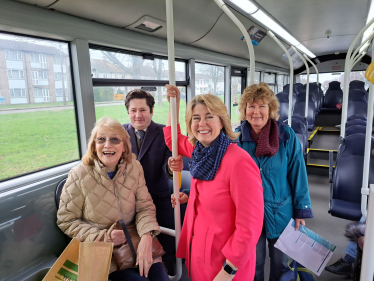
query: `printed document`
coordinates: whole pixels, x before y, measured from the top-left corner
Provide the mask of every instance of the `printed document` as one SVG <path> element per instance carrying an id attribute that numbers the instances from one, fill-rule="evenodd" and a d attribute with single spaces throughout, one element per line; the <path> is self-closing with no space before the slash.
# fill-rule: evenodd
<path id="1" fill-rule="evenodd" d="M 295 222 L 292 218 L 274 246 L 302 265 L 314 273 L 319 276 L 331 258 L 336 248 L 336 246 L 304 226 L 300 225 L 299 229 L 295 231 Z"/>

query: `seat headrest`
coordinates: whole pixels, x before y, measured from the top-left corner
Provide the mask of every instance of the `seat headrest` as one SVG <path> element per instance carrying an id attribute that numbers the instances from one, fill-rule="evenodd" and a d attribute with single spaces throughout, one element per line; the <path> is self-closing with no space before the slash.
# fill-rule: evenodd
<path id="1" fill-rule="evenodd" d="M 291 127 L 294 131 L 295 133 L 306 134 L 307 134 L 308 131 L 306 125 L 300 119 L 296 118 L 293 117 L 291 123 Z"/>
<path id="2" fill-rule="evenodd" d="M 366 135 L 363 133 L 357 133 L 347 136 L 345 139 L 345 141 L 341 148 L 339 157 L 349 156 L 353 155 L 360 156 L 364 157 L 365 145 L 365 139 Z M 373 149 L 374 146 L 374 139 L 372 136 L 371 141 L 371 145 Z M 359 127 L 359 125 L 355 125 L 357 126 Z"/>
<path id="3" fill-rule="evenodd" d="M 346 132 L 346 137 L 356 134 L 366 134 L 366 126 L 360 125 L 353 125 L 349 127 L 347 127 Z"/>
<path id="4" fill-rule="evenodd" d="M 303 84 L 299 83 L 295 83 L 294 86 L 294 90 L 297 94 L 301 91 Z"/>
<path id="5" fill-rule="evenodd" d="M 304 90 L 300 92 L 299 93 L 298 97 L 297 102 L 305 102 L 306 100 L 306 91 Z M 314 92 L 309 92 L 309 102 L 314 102 L 316 101 L 316 97 Z"/>
<path id="6" fill-rule="evenodd" d="M 365 90 L 365 83 L 362 81 L 356 80 L 354 80 L 349 83 L 349 88 L 350 90 L 357 89 Z"/>
<path id="7" fill-rule="evenodd" d="M 328 90 L 341 90 L 340 82 L 338 81 L 333 81 L 329 83 L 329 87 Z"/>
<path id="8" fill-rule="evenodd" d="M 276 95 L 276 96 L 278 99 L 279 103 L 288 103 L 289 101 L 288 93 L 287 95 L 286 92 L 281 92 Z"/>
<path id="9" fill-rule="evenodd" d="M 365 120 L 366 122 L 367 118 L 368 117 L 358 114 L 354 114 L 356 115 L 353 115 L 349 117 L 348 117 L 347 121 L 356 120 Z"/>
<path id="10" fill-rule="evenodd" d="M 283 86 L 283 92 L 289 92 L 289 90 L 290 84 L 287 84 Z"/>

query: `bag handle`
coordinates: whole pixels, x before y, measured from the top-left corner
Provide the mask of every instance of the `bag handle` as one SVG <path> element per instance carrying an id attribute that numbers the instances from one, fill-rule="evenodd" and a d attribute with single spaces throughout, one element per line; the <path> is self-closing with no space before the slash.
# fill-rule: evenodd
<path id="1" fill-rule="evenodd" d="M 290 258 L 288 262 L 288 266 L 291 270 L 292 271 L 294 272 L 294 280 L 296 281 L 300 281 L 298 274 L 297 264 L 296 261 L 291 258 Z"/>
<path id="2" fill-rule="evenodd" d="M 136 252 L 134 247 L 129 233 L 123 220 L 119 220 L 119 222 L 125 235 L 126 239 L 127 242 L 129 246 L 133 256 L 135 264 L 136 264 L 137 258 Z"/>
<path id="3" fill-rule="evenodd" d="M 106 230 L 102 231 L 94 241 L 95 242 L 99 242 L 105 233 L 104 239 L 104 242 L 108 242 L 107 241 L 112 231 L 116 224 L 115 222 L 106 232 Z"/>

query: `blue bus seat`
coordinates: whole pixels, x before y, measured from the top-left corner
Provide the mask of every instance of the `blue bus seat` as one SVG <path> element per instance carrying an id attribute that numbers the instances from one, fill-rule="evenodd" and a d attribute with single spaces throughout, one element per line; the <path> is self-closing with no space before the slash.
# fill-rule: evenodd
<path id="1" fill-rule="evenodd" d="M 355 134 L 346 137 L 344 143 L 342 144 L 336 160 L 336 167 L 334 171 L 332 186 L 331 185 L 330 211 L 331 215 L 345 219 L 358 221 L 361 217 L 361 189 L 362 185 L 365 139 L 365 134 Z M 374 182 L 374 158 L 371 153 L 369 177 L 369 184 Z M 374 139 L 372 136 L 371 143 L 372 148 L 374 148 Z"/>
<path id="2" fill-rule="evenodd" d="M 318 88 L 316 84 L 317 83 L 309 83 L 309 96 L 313 95 L 315 99 L 315 103 L 316 115 L 317 116 L 320 110 L 321 97 L 320 97 Z M 305 86 L 305 91 L 306 89 L 306 84 Z"/>
<path id="3" fill-rule="evenodd" d="M 293 87 L 294 90 L 297 96 L 298 96 L 303 87 L 303 84 L 301 83 L 295 83 Z"/>
<path id="4" fill-rule="evenodd" d="M 300 117 L 305 118 L 305 105 L 306 95 L 305 91 L 299 93 L 298 98 L 295 105 L 293 113 L 293 116 L 299 115 Z M 308 130 L 312 130 L 314 128 L 315 114 L 316 110 L 315 109 L 315 99 L 313 95 L 309 97 L 308 108 L 308 115 L 307 120 L 308 126 Z"/>
<path id="5" fill-rule="evenodd" d="M 291 128 L 293 129 L 301 144 L 302 149 L 305 160 L 306 158 L 306 153 L 308 145 L 308 131 L 306 123 L 305 123 L 301 120 L 298 118 L 292 118 Z"/>
<path id="6" fill-rule="evenodd" d="M 295 87 L 293 87 L 292 102 L 293 106 L 295 105 L 297 98 L 297 94 L 295 90 Z M 288 97 L 289 93 L 289 90 L 290 84 L 287 84 L 283 86 L 283 91 L 281 92 L 287 94 Z"/>
<path id="7" fill-rule="evenodd" d="M 59 208 L 59 204 L 62 190 L 65 183 L 67 179 L 66 177 L 65 179 L 61 180 L 58 184 L 55 191 L 55 202 L 57 209 Z"/>
<path id="8" fill-rule="evenodd" d="M 368 93 L 364 90 L 356 89 L 349 90 L 349 95 L 348 99 L 349 103 L 351 101 L 362 101 L 367 102 L 366 93 Z"/>
<path id="9" fill-rule="evenodd" d="M 343 92 L 340 86 L 340 82 L 336 81 L 333 81 L 329 83 L 329 88 L 328 88 L 324 97 L 324 101 L 323 108 L 327 108 L 336 109 L 336 105 L 343 102 Z"/>
<path id="10" fill-rule="evenodd" d="M 279 121 L 282 122 L 287 119 L 288 119 L 289 101 L 288 93 L 287 95 L 285 92 L 281 92 L 276 95 L 278 99 L 280 107 L 279 108 L 279 112 L 280 118 L 279 116 Z"/>
<path id="11" fill-rule="evenodd" d="M 352 125 L 349 127 L 347 126 L 345 134 L 346 138 L 347 137 L 354 134 L 366 134 L 366 126 L 358 125 Z"/>
<path id="12" fill-rule="evenodd" d="M 359 114 L 354 114 L 356 115 L 353 115 L 347 118 L 347 122 L 354 120 L 363 120 L 367 121 L 367 117 L 365 116 L 363 116 Z"/>
<path id="13" fill-rule="evenodd" d="M 366 101 L 360 100 L 358 101 L 350 101 L 348 102 L 348 106 L 347 117 L 349 117 L 353 115 L 361 115 L 366 117 L 367 115 L 367 105 Z"/>
<path id="14" fill-rule="evenodd" d="M 367 120 L 356 119 L 348 121 L 346 126 L 347 128 L 351 126 L 357 125 L 366 126 L 367 122 L 365 121 Z"/>

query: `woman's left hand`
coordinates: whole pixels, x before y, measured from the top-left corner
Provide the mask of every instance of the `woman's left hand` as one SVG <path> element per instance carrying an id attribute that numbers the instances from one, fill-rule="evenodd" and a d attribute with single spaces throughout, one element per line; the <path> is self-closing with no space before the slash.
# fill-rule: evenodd
<path id="1" fill-rule="evenodd" d="M 214 281 L 231 281 L 235 276 L 236 275 L 231 275 L 229 274 L 222 268 L 220 271 L 213 280 Z"/>
<path id="2" fill-rule="evenodd" d="M 300 223 L 301 225 L 305 226 L 305 221 L 306 220 L 302 219 L 295 218 L 295 230 L 298 230 L 299 228 Z"/>
<path id="3" fill-rule="evenodd" d="M 139 269 L 140 277 L 144 275 L 147 279 L 149 270 L 152 265 L 153 260 L 152 255 L 152 237 L 150 233 L 145 233 L 141 238 L 140 242 L 138 246 L 137 255 L 137 260 L 136 265 L 139 265 Z"/>

